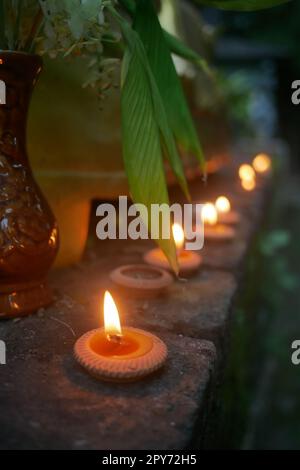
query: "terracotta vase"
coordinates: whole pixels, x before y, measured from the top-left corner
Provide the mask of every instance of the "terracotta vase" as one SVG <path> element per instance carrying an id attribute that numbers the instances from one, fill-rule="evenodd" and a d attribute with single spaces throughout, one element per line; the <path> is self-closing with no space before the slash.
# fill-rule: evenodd
<path id="1" fill-rule="evenodd" d="M 58 231 L 55 219 L 47 203 L 33 177 L 27 156 L 26 145 L 26 136 L 27 114 L 32 91 L 42 67 L 42 61 L 40 57 L 22 53 L 12 52 L 0 52 L 0 79 L 5 85 L 5 104 L 0 104 L 0 318 L 14 317 L 28 314 L 51 302 L 51 293 L 46 282 L 46 275 L 55 257 L 58 247 Z"/>

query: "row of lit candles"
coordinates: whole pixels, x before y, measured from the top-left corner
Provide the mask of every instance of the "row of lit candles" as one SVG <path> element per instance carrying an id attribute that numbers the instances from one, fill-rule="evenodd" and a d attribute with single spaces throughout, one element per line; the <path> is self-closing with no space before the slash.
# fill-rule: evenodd
<path id="1" fill-rule="evenodd" d="M 270 172 L 271 166 L 271 161 L 270 157 L 266 154 L 261 153 L 256 156 L 253 160 L 252 165 L 248 164 L 242 164 L 239 169 L 239 175 L 241 182 L 242 187 L 247 191 L 251 191 L 255 188 L 256 184 L 256 173 L 261 174 L 266 174 Z"/>
<path id="2" fill-rule="evenodd" d="M 135 380 L 155 371 L 163 365 L 167 357 L 167 349 L 165 344 L 156 336 L 145 331 L 134 328 L 122 328 L 117 308 L 113 298 L 107 290 L 104 296 L 104 328 L 100 328 L 90 331 L 81 337 L 75 344 L 75 356 L 79 363 L 92 375 L 99 379 L 113 381 L 130 381 Z M 120 267 L 112 273 L 111 278 L 120 287 L 139 290 L 143 293 L 147 292 L 147 285 L 150 291 L 159 293 L 175 280 L 168 271 L 169 267 L 168 260 L 158 247 L 145 253 L 144 260 L 149 265 L 131 265 Z M 239 213 L 232 210 L 229 199 L 223 195 L 216 199 L 215 203 L 209 202 L 203 205 L 201 216 L 205 227 L 204 231 L 206 239 L 211 238 L 215 240 L 232 240 L 235 236 L 235 231 L 232 225 L 238 224 L 240 218 Z M 177 255 L 180 274 L 189 275 L 198 269 L 202 262 L 201 256 L 196 252 L 184 250 L 185 237 L 183 229 L 179 224 L 173 224 L 172 231 L 177 250 Z M 256 183 L 256 173 L 269 173 L 271 166 L 270 157 L 264 154 L 259 154 L 254 158 L 252 165 L 244 164 L 239 167 L 239 175 L 242 186 L 245 190 L 254 190 Z"/>

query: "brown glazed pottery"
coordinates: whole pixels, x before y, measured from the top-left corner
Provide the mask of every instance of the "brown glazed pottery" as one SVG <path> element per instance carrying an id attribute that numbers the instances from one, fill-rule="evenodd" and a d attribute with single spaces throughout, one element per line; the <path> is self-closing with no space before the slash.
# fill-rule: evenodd
<path id="1" fill-rule="evenodd" d="M 32 91 L 42 67 L 42 59 L 38 56 L 15 52 L 0 52 L 0 79 L 5 83 L 6 103 L 0 105 L 0 318 L 15 317 L 28 314 L 51 302 L 51 295 L 45 279 L 48 271 L 55 257 L 58 247 L 58 231 L 55 219 L 49 207 L 33 177 L 27 156 L 26 145 L 26 136 L 27 114 Z"/>

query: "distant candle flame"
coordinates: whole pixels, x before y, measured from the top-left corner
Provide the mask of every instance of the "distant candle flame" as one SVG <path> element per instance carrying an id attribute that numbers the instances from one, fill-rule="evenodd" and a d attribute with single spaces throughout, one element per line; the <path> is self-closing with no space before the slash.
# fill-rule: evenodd
<path id="1" fill-rule="evenodd" d="M 261 173 L 265 173 L 270 170 L 271 166 L 271 158 L 266 154 L 260 153 L 262 154 L 258 154 L 254 159 L 252 163 L 254 168 L 256 172 Z"/>
<path id="2" fill-rule="evenodd" d="M 256 184 L 255 179 L 249 180 L 245 180 L 245 179 L 241 181 L 241 184 L 243 188 L 247 191 L 251 191 L 255 188 Z"/>
<path id="3" fill-rule="evenodd" d="M 185 237 L 184 232 L 182 228 L 179 223 L 174 223 L 172 227 L 173 239 L 174 237 L 175 244 L 178 251 L 182 250 L 185 241 Z"/>
<path id="4" fill-rule="evenodd" d="M 246 164 L 242 164 L 239 169 L 239 176 L 241 180 L 251 181 L 251 180 L 255 179 L 255 172 L 251 165 Z"/>
<path id="5" fill-rule="evenodd" d="M 104 326 L 105 332 L 109 340 L 114 337 L 118 337 L 122 336 L 122 332 L 119 315 L 115 302 L 109 291 L 106 291 L 104 297 Z"/>
<path id="6" fill-rule="evenodd" d="M 202 210 L 202 214 L 201 212 L 203 222 L 210 225 L 214 225 L 217 223 L 218 217 L 217 211 L 215 206 L 211 203 L 207 203 L 203 206 Z"/>
<path id="7" fill-rule="evenodd" d="M 221 197 L 218 197 L 215 204 L 217 211 L 222 213 L 226 213 L 230 212 L 231 208 L 231 206 L 230 202 L 228 198 L 224 196 L 219 196 Z"/>

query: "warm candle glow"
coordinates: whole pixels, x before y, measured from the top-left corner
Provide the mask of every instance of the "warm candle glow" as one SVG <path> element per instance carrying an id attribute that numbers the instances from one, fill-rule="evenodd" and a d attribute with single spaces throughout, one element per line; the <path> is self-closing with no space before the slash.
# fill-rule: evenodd
<path id="1" fill-rule="evenodd" d="M 246 164 L 242 164 L 239 169 L 239 176 L 241 180 L 252 181 L 254 178 L 255 180 L 255 172 L 251 165 Z"/>
<path id="2" fill-rule="evenodd" d="M 210 225 L 214 225 L 217 223 L 218 217 L 217 211 L 215 206 L 211 203 L 207 203 L 203 206 L 202 210 L 202 214 L 201 212 L 203 222 L 208 224 Z"/>
<path id="3" fill-rule="evenodd" d="M 260 153 L 262 154 L 258 154 L 254 159 L 252 163 L 254 168 L 256 172 L 261 173 L 263 173 L 268 172 L 271 166 L 271 161 L 270 157 L 266 154 Z"/>
<path id="4" fill-rule="evenodd" d="M 243 188 L 247 191 L 251 191 L 255 188 L 256 184 L 255 179 L 249 180 L 245 180 L 245 179 L 241 181 L 241 184 Z"/>
<path id="5" fill-rule="evenodd" d="M 223 196 L 221 196 L 217 198 L 215 205 L 218 211 L 219 212 L 223 213 L 227 213 L 230 212 L 231 208 L 231 206 L 230 202 L 227 197 Z"/>
<path id="6" fill-rule="evenodd" d="M 182 228 L 178 223 L 174 223 L 172 227 L 172 231 L 174 240 L 175 242 L 176 248 L 178 251 L 182 250 L 184 243 L 185 239 L 184 232 Z"/>
<path id="7" fill-rule="evenodd" d="M 114 337 L 118 337 L 122 336 L 122 332 L 119 315 L 116 305 L 113 298 L 110 293 L 106 290 L 104 297 L 104 324 L 105 334 L 107 335 L 108 339 L 112 339 Z"/>

